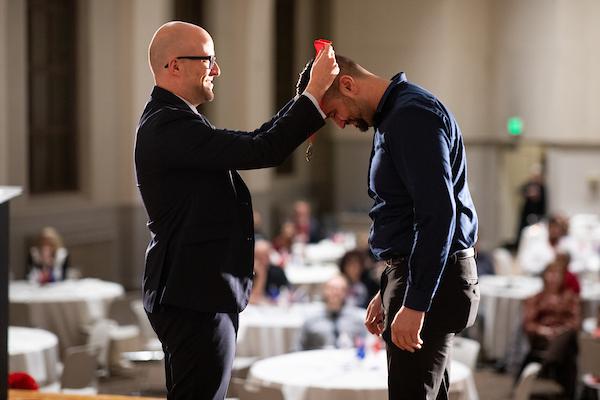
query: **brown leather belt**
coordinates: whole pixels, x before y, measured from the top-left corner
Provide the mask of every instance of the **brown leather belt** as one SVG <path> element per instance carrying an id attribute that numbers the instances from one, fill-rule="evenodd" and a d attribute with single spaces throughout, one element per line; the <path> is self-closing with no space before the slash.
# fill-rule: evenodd
<path id="1" fill-rule="evenodd" d="M 475 256 L 475 252 L 474 248 L 469 248 L 467 249 L 459 250 L 454 253 L 447 258 L 450 263 L 454 263 L 461 260 Z M 386 266 L 390 266 L 397 265 L 407 260 L 409 256 L 402 256 L 398 257 L 393 257 L 385 260 Z"/>

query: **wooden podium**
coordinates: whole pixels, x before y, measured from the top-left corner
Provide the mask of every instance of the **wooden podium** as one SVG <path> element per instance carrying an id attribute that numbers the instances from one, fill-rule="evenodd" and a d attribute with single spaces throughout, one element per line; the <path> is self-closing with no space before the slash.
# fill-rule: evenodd
<path id="1" fill-rule="evenodd" d="M 21 188 L 15 187 L 0 186 L 0 400 L 6 400 L 8 396 L 7 378 L 8 374 L 8 306 L 9 302 L 8 297 L 8 283 L 9 227 L 9 203 L 11 199 L 21 194 Z"/>

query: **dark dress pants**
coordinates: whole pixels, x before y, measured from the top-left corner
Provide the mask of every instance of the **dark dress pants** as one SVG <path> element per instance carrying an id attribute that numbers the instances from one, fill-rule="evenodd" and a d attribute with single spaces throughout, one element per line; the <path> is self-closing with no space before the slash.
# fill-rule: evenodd
<path id="1" fill-rule="evenodd" d="M 386 341 L 388 361 L 388 388 L 389 400 L 448 400 L 450 355 L 454 334 L 473 323 L 476 315 L 479 301 L 479 289 L 477 283 L 476 265 L 473 256 L 468 258 L 448 262 L 430 309 L 426 314 L 421 334 L 423 341 L 423 348 L 412 353 L 402 350 L 392 343 L 390 328 L 393 319 L 403 302 L 408 274 L 407 260 L 403 259 L 398 263 L 388 266 L 382 274 L 381 283 L 381 293 L 385 316 L 383 337 Z"/>
<path id="2" fill-rule="evenodd" d="M 162 344 L 165 355 L 165 364 L 167 395 L 167 400 L 210 400 L 223 400 L 226 394 L 231 375 L 231 371 L 235 353 L 236 337 L 238 326 L 238 313 L 212 313 L 200 312 L 161 304 L 159 311 L 147 314 L 153 328 Z"/>

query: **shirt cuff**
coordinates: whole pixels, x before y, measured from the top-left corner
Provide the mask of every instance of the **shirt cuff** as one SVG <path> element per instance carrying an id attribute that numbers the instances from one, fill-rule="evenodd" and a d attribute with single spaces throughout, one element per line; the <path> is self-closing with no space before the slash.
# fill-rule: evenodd
<path id="1" fill-rule="evenodd" d="M 316 99 L 315 99 L 313 95 L 306 91 L 305 91 L 301 94 L 303 95 L 307 97 L 308 97 L 315 106 L 324 120 L 327 118 Z"/>
<path id="2" fill-rule="evenodd" d="M 406 290 L 403 305 L 406 307 L 417 311 L 428 312 L 432 302 L 431 294 L 426 293 L 418 290 L 409 286 Z"/>

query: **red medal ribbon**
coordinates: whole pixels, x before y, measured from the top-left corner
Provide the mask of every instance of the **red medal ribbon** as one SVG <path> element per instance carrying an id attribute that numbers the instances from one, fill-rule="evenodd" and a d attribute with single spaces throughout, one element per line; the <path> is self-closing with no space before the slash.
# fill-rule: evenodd
<path id="1" fill-rule="evenodd" d="M 324 39 L 315 39 L 313 43 L 315 50 L 315 59 L 321 50 L 322 51 L 325 47 L 327 45 L 331 45 L 332 41 Z M 314 141 L 314 134 L 315 136 L 314 132 L 309 138 L 309 141 L 311 145 Z"/>

